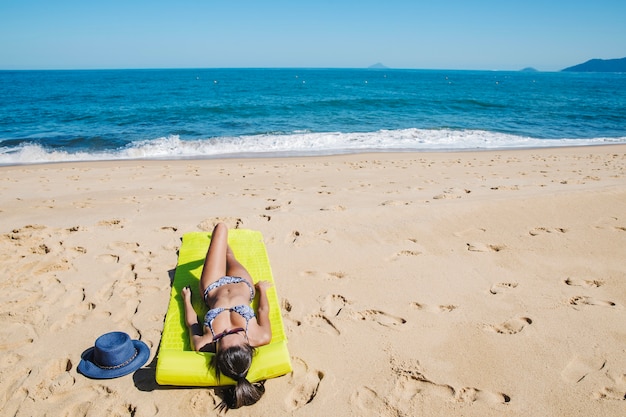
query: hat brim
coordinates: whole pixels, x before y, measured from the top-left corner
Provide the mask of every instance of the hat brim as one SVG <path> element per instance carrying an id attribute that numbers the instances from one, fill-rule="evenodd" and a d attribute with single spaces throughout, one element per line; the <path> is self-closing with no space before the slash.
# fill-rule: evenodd
<path id="1" fill-rule="evenodd" d="M 115 369 L 105 369 L 101 368 L 93 362 L 95 346 L 86 350 L 81 356 L 81 360 L 77 368 L 78 372 L 89 378 L 98 379 L 110 379 L 124 376 L 133 372 L 143 366 L 149 358 L 150 354 L 150 350 L 146 344 L 139 340 L 131 340 L 137 352 L 136 357 L 126 365 Z"/>

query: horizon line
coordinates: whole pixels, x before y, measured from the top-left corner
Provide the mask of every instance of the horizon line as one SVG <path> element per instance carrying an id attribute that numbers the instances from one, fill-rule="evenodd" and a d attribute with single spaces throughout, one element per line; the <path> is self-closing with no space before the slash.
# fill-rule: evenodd
<path id="1" fill-rule="evenodd" d="M 54 68 L 50 67 L 42 68 L 0 68 L 0 71 L 108 71 L 141 70 L 244 70 L 248 69 L 253 70 L 321 70 L 338 70 L 342 69 L 349 70 L 369 70 L 373 71 L 396 70 L 440 71 L 474 71 L 497 72 L 562 72 L 562 69 L 556 70 L 540 70 L 530 66 L 519 69 L 493 69 L 449 68 L 430 68 L 408 67 L 377 67 L 374 65 L 365 67 L 328 67 L 322 66 L 318 67 L 312 66 L 304 66 L 300 67 L 296 66 L 291 67 L 287 66 L 283 67 L 278 66 L 274 67 L 270 66 L 265 67 L 261 66 L 221 67 L 187 67 L 183 66 L 179 67 L 95 67 L 73 67 Z"/>

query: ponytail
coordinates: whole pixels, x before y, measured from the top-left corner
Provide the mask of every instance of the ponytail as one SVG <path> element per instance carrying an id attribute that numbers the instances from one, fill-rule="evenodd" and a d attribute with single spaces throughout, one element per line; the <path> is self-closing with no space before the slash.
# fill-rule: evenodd
<path id="1" fill-rule="evenodd" d="M 223 350 L 218 350 L 214 358 L 213 365 L 215 368 L 218 379 L 222 374 L 236 381 L 236 385 L 229 387 L 223 391 L 223 401 L 215 408 L 238 408 L 251 405 L 257 402 L 263 395 L 265 391 L 264 385 L 264 381 L 257 383 L 250 383 L 246 377 L 252 361 L 252 357 L 255 352 L 254 348 L 247 344 L 239 346 L 233 346 Z"/>
<path id="2" fill-rule="evenodd" d="M 265 391 L 264 382 L 252 384 L 244 377 L 237 380 L 237 384 L 234 388 L 234 407 L 230 408 L 238 408 L 244 406 L 254 405 L 263 395 Z"/>

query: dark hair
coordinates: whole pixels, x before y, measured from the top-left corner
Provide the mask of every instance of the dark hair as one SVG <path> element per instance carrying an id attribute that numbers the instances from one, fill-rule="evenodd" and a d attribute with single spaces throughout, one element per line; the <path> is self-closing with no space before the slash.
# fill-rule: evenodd
<path id="1" fill-rule="evenodd" d="M 254 404 L 261 398 L 265 391 L 263 383 L 257 383 L 253 384 L 248 381 L 246 377 L 250 367 L 255 349 L 247 343 L 239 346 L 232 346 L 223 350 L 218 350 L 213 360 L 213 364 L 219 381 L 220 376 L 224 375 L 236 381 L 236 386 L 230 387 L 223 392 L 224 398 L 222 404 L 218 405 L 219 408 L 237 408 Z"/>

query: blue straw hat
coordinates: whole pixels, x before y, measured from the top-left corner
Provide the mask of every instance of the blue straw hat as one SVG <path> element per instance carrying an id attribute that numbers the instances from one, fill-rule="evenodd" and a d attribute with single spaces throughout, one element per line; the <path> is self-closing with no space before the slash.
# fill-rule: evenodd
<path id="1" fill-rule="evenodd" d="M 138 369 L 146 363 L 150 354 L 150 350 L 146 344 L 139 340 L 131 340 L 128 334 L 121 332 L 111 332 L 98 337 L 95 342 L 95 346 L 85 351 L 82 355 L 81 360 L 77 368 L 80 373 L 90 378 L 99 379 L 108 379 L 120 377 L 128 374 Z"/>

